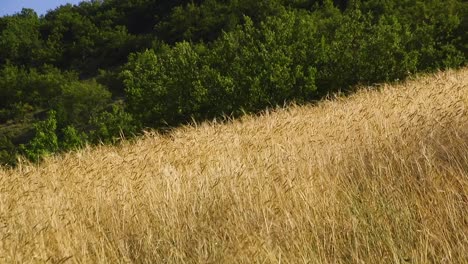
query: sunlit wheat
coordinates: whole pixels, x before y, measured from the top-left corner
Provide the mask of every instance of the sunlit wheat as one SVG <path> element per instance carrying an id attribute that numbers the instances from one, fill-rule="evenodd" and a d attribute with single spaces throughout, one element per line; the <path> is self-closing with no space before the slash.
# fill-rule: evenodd
<path id="1" fill-rule="evenodd" d="M 338 98 L 311 106 L 292 106 L 287 109 L 271 111 L 258 116 L 248 116 L 226 124 L 206 123 L 180 128 L 166 136 L 150 133 L 133 143 L 128 142 L 118 146 L 101 146 L 46 159 L 43 164 L 36 166 L 24 164 L 13 170 L 0 170 L 0 263 L 311 263 L 468 263 L 468 68 L 421 78 L 396 86 L 385 85 L 374 91 L 364 89 L 349 98 Z"/>

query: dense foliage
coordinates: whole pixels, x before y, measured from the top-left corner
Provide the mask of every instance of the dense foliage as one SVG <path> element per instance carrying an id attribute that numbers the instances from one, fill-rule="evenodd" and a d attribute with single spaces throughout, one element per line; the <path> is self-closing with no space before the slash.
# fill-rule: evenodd
<path id="1" fill-rule="evenodd" d="M 18 154 L 35 161 L 47 154 L 80 147 L 88 143 L 111 143 L 139 133 L 143 127 L 159 128 L 224 115 L 238 115 L 293 101 L 300 103 L 316 100 L 329 93 L 355 85 L 400 80 L 414 73 L 466 65 L 468 46 L 468 4 L 461 0 L 264 0 L 257 1 L 185 0 L 95 0 L 73 5 L 62 6 L 39 17 L 33 10 L 25 9 L 14 15 L 0 17 L 0 163 L 14 165 Z"/>

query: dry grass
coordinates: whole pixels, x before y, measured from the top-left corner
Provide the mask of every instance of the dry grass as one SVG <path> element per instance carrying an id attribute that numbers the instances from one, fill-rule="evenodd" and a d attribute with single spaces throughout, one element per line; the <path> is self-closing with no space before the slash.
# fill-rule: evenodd
<path id="1" fill-rule="evenodd" d="M 38 167 L 25 164 L 14 170 L 0 170 L 0 263 L 7 263 L 281 263 L 468 263 L 468 68 L 417 79 L 398 86 L 385 86 L 379 91 L 362 91 L 349 98 L 340 98 L 314 106 L 298 107 L 266 113 L 258 117 L 246 117 L 228 124 L 202 124 L 197 127 L 184 127 L 165 137 L 152 133 L 134 143 L 126 143 L 117 147 L 104 146 L 50 158 Z"/>

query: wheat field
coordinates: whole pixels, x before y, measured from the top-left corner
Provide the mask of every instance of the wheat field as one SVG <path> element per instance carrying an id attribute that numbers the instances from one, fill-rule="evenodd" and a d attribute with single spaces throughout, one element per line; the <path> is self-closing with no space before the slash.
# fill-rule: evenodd
<path id="1" fill-rule="evenodd" d="M 209 122 L 184 126 L 164 136 L 151 131 L 134 142 L 125 142 L 118 146 L 99 146 L 48 158 L 40 166 L 22 163 L 17 169 L 0 169 L 0 263 L 468 263 L 468 68 L 420 77 L 397 85 L 382 85 L 372 90 L 364 88 L 347 98 L 337 96 L 314 106 L 292 106 L 245 117 L 227 122 Z"/>

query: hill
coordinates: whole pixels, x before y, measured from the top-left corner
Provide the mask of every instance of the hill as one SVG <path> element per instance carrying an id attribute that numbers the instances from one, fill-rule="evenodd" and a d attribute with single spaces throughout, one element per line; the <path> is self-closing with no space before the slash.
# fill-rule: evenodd
<path id="1" fill-rule="evenodd" d="M 125 142 L 118 146 L 99 146 L 48 158 L 40 165 L 20 164 L 16 169 L 0 170 L 0 263 L 64 263 L 251 263 L 464 263 L 468 258 L 468 217 L 466 213 L 468 195 L 468 68 L 457 71 L 439 73 L 396 85 L 383 85 L 377 90 L 362 89 L 350 98 L 338 97 L 314 106 L 296 107 L 266 112 L 259 116 L 249 116 L 224 124 L 213 122 L 179 128 L 167 135 L 149 133 L 134 142 Z"/>
<path id="2" fill-rule="evenodd" d="M 356 86 L 397 81 L 421 73 L 434 73 L 441 69 L 458 69 L 467 66 L 468 1 L 462 0 L 242 0 L 99 0 L 63 5 L 40 16 L 31 9 L 24 9 L 17 13 L 0 17 L 0 164 L 15 167 L 19 155 L 37 163 L 44 156 L 103 142 L 114 145 L 123 134 L 127 138 L 141 135 L 146 128 L 163 130 L 167 127 L 176 127 L 194 120 L 201 122 L 226 115 L 236 118 L 246 113 L 252 114 L 290 102 L 301 104 L 320 100 L 328 94 Z"/>

